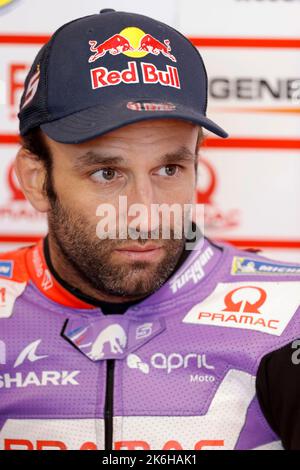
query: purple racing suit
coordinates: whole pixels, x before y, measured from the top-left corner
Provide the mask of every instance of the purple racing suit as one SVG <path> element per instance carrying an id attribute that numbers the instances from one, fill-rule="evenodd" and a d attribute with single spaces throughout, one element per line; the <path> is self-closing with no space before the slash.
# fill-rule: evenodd
<path id="1" fill-rule="evenodd" d="M 68 291 L 53 276 L 45 259 L 42 238 L 37 244 L 0 255 L 0 449 L 15 450 L 69 449 L 160 450 L 185 449 L 191 450 L 212 449 L 282 449 L 281 440 L 270 427 L 259 405 L 256 395 L 256 374 L 262 358 L 300 336 L 300 266 L 275 261 L 203 237 L 182 264 L 155 293 L 128 308 L 124 314 L 105 315 L 101 309 L 82 300 Z"/>

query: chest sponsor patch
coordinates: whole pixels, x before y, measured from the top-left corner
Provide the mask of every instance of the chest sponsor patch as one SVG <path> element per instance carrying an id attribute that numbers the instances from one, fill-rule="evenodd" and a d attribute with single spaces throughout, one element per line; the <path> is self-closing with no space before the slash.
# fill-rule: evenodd
<path id="1" fill-rule="evenodd" d="M 254 330 L 273 335 L 280 336 L 299 307 L 300 303 L 300 282 L 241 282 L 239 283 L 219 283 L 211 295 L 191 309 L 183 319 L 183 323 L 202 324 L 207 325 Z"/>
<path id="2" fill-rule="evenodd" d="M 251 258 L 239 257 L 235 256 L 232 263 L 231 274 L 234 275 L 279 275 L 283 276 L 290 275 L 300 275 L 300 265 L 295 265 L 279 263 L 257 260 Z"/>

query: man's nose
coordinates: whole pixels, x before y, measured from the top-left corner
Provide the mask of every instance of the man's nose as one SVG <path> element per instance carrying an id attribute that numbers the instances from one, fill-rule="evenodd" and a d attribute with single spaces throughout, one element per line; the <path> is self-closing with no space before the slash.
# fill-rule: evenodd
<path id="1" fill-rule="evenodd" d="M 146 177 L 144 178 L 140 178 L 134 181 L 127 195 L 128 197 L 128 223 L 135 221 L 133 226 L 139 231 L 145 233 L 158 230 L 159 225 L 158 208 L 158 203 L 156 200 L 156 193 L 150 178 Z"/>

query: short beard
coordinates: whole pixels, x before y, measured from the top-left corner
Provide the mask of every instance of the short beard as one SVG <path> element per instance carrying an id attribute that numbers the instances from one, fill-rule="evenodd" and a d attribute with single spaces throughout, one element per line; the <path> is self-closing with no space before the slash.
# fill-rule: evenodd
<path id="1" fill-rule="evenodd" d="M 160 235 L 156 243 L 163 244 L 165 251 L 165 257 L 158 263 L 150 263 L 146 261 L 135 261 L 128 263 L 112 263 L 111 254 L 113 250 L 127 244 L 127 240 L 110 239 L 102 240 L 97 237 L 96 228 L 82 214 L 64 207 L 57 196 L 52 185 L 48 182 L 47 189 L 52 188 L 49 192 L 51 209 L 48 214 L 49 232 L 64 258 L 80 279 L 90 287 L 104 294 L 112 296 L 135 298 L 152 294 L 161 287 L 172 274 L 177 263 L 184 250 L 185 240 L 184 235 L 179 239 L 174 239 L 174 230 L 170 229 L 170 240 L 162 240 Z M 142 245 L 146 243 L 148 239 L 140 238 L 134 242 Z"/>

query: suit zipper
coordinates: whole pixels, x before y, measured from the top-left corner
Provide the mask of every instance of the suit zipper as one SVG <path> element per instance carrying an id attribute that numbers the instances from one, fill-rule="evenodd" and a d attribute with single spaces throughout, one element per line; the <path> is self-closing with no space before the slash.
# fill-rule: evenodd
<path id="1" fill-rule="evenodd" d="M 115 360 L 109 359 L 107 362 L 106 388 L 105 409 L 104 418 L 105 416 L 105 450 L 113 450 L 113 406 L 114 384 L 114 376 Z"/>

